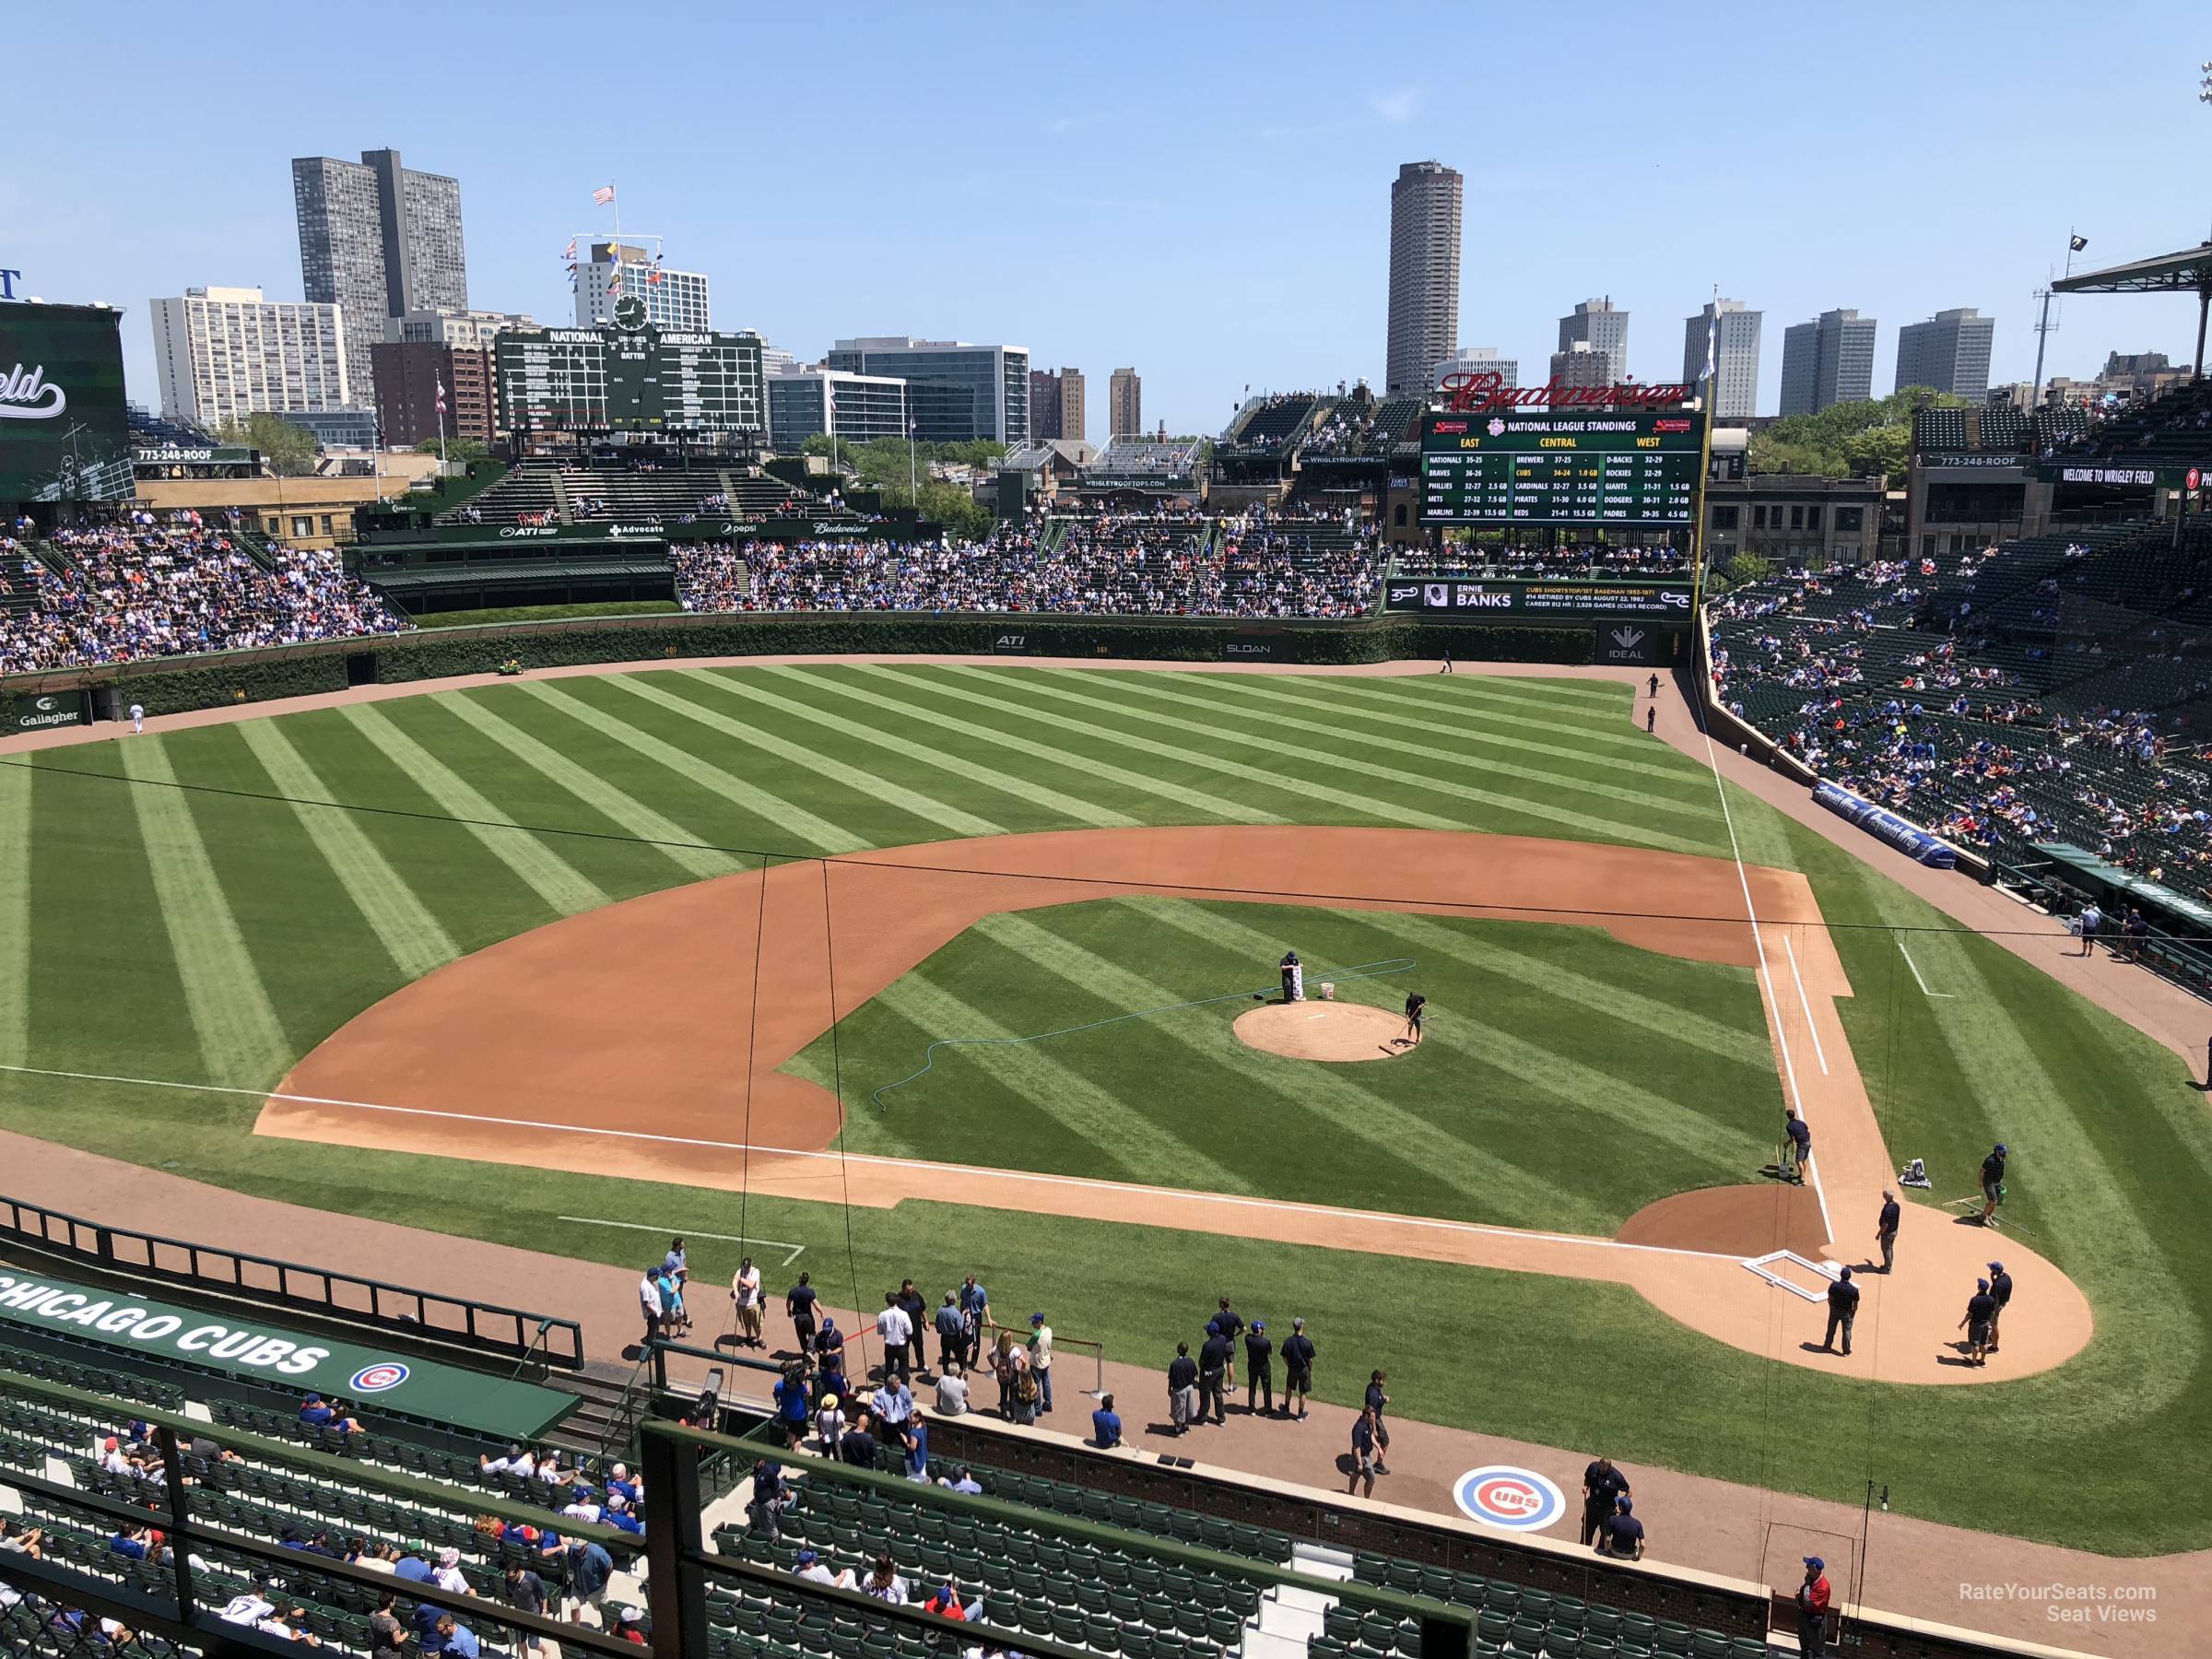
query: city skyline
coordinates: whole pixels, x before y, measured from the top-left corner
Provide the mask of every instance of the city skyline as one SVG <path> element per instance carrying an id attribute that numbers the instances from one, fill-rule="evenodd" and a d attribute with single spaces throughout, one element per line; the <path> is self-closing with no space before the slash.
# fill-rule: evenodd
<path id="1" fill-rule="evenodd" d="M 1356 38 L 1318 48 L 1290 28 L 1259 35 L 1234 18 L 1182 19 L 1184 51 L 1164 56 L 1031 13 L 1006 33 L 1007 74 L 1053 76 L 1064 167 L 1014 212 L 981 212 L 996 170 L 987 110 L 945 100 L 925 121 L 867 110 L 732 183 L 704 140 L 729 96 L 709 71 L 721 46 L 796 60 L 822 47 L 830 26 L 791 18 L 696 21 L 696 44 L 655 71 L 660 140 L 643 149 L 584 124 L 548 125 L 518 144 L 497 91 L 552 75 L 571 48 L 562 6 L 527 15 L 502 6 L 441 18 L 440 53 L 499 65 L 490 101 L 453 100 L 341 55 L 310 100 L 275 104 L 241 144 L 149 148 L 86 134 L 53 83 L 34 77 L 18 91 L 14 165 L 0 181 L 0 264 L 26 272 L 19 293 L 122 304 L 131 395 L 157 402 L 148 301 L 195 286 L 261 286 L 273 301 L 303 299 L 288 161 L 386 145 L 459 182 L 466 204 L 469 303 L 559 319 L 573 310 L 560 253 L 571 235 L 610 238 L 615 219 L 589 193 L 618 179 L 623 220 L 664 232 L 668 264 L 712 277 L 718 322 L 817 361 L 836 338 L 875 334 L 1027 342 L 1040 362 L 1142 363 L 1148 425 L 1218 433 L 1245 392 L 1383 381 L 1390 181 L 1403 163 L 1433 156 L 1466 179 L 1458 333 L 1532 367 L 1547 362 L 1561 306 L 1596 293 L 1653 320 L 1630 337 L 1628 372 L 1672 380 L 1680 360 L 1674 327 L 1720 290 L 1770 318 L 1757 409 L 1777 409 L 1783 327 L 1842 304 L 1881 320 L 1874 392 L 1888 391 L 1899 325 L 1966 305 L 1996 321 L 1992 383 L 2028 380 L 2034 365 L 2033 291 L 2064 259 L 2069 227 L 2090 238 L 2077 269 L 2163 253 L 2204 238 L 2203 210 L 2138 158 L 2198 153 L 2209 134 L 2194 92 L 2204 32 L 2194 11 L 2154 5 L 2097 28 L 2053 8 L 2045 26 L 1992 35 L 1962 18 L 1899 9 L 1924 50 L 1897 54 L 1878 26 L 1819 46 L 1830 73 L 1879 89 L 1811 132 L 1780 67 L 1807 47 L 1815 21 L 1778 16 L 1759 32 L 1693 44 L 1656 18 L 1614 19 L 1639 86 L 1724 82 L 1741 93 L 1730 124 L 1776 135 L 1710 168 L 1679 144 L 1628 142 L 1617 123 L 1554 120 L 1536 21 L 1382 6 Z M 1915 175 L 1982 129 L 1939 65 L 1963 53 L 1991 105 L 2043 88 L 2053 53 L 2115 47 L 2140 70 L 2128 124 L 2083 131 L 2020 168 L 1990 168 L 1782 238 L 1753 236 L 1777 191 L 1847 194 L 1874 177 Z M 171 42 L 50 9 L 18 23 L 25 62 L 90 62 L 114 99 L 155 102 L 181 79 L 271 85 L 297 42 L 225 23 L 219 3 L 206 28 Z M 2185 299 L 2065 300 L 2045 373 L 2087 381 L 2111 350 L 2194 356 L 2194 306 Z M 856 178 L 890 158 L 907 162 L 918 188 L 879 193 L 810 258 L 765 252 L 759 227 L 820 214 L 824 179 Z M 870 41 L 919 81 L 957 74 L 967 32 L 889 17 Z M 1425 65 L 1476 46 L 1533 72 L 1485 87 L 1478 110 Z M 784 131 L 807 97 L 766 76 L 753 91 L 759 131 Z M 1604 176 L 1621 186 L 1605 238 L 1589 238 L 1575 181 Z M 1690 136 L 1706 124 L 1659 116 L 1653 129 Z M 1431 47 L 1409 64 L 1401 47 L 1417 26 Z"/>

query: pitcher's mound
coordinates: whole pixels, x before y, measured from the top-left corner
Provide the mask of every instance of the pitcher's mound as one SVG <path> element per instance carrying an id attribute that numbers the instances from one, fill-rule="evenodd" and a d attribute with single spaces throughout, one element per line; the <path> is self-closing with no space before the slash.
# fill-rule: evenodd
<path id="1" fill-rule="evenodd" d="M 1364 1004 L 1307 1001 L 1294 1004 L 1273 1004 L 1244 1012 L 1234 1022 L 1235 1036 L 1251 1047 L 1287 1057 L 1334 1062 L 1382 1060 L 1410 1051 L 1396 1042 L 1406 1030 L 1404 1017 Z"/>

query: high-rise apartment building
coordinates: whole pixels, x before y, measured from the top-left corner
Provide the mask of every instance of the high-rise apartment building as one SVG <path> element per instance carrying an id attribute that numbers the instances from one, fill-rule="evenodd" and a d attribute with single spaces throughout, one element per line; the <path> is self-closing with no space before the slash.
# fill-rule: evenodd
<path id="1" fill-rule="evenodd" d="M 441 429 L 437 406 L 441 389 L 445 406 L 441 429 L 448 441 L 465 439 L 488 445 L 498 434 L 496 355 L 488 343 L 476 348 L 423 341 L 382 341 L 371 349 L 376 367 L 376 410 L 385 443 L 398 449 L 437 440 Z"/>
<path id="2" fill-rule="evenodd" d="M 1031 442 L 1058 439 L 1083 441 L 1086 436 L 1085 381 L 1081 371 L 1072 367 L 1054 371 L 1030 371 Z"/>
<path id="3" fill-rule="evenodd" d="M 450 346 L 463 349 L 489 348 L 498 335 L 508 332 L 536 332 L 540 326 L 529 314 L 441 308 L 416 311 L 384 320 L 382 340 L 391 343 L 425 343 Z"/>
<path id="4" fill-rule="evenodd" d="M 710 330 L 709 278 L 704 274 L 673 269 L 657 265 L 648 250 L 629 244 L 596 242 L 590 245 L 588 259 L 577 266 L 574 319 L 580 328 L 611 322 L 616 300 L 627 294 L 643 301 L 645 321 L 658 328 L 702 332 Z"/>
<path id="5" fill-rule="evenodd" d="M 921 340 L 909 336 L 865 336 L 836 340 L 827 359 L 828 368 L 855 373 L 896 377 L 907 382 L 908 412 L 919 438 L 932 441 L 970 441 L 983 438 L 1014 445 L 1030 441 L 1030 355 L 1026 347 Z"/>
<path id="6" fill-rule="evenodd" d="M 368 398 L 374 380 L 370 348 L 383 336 L 383 320 L 427 309 L 466 310 L 467 286 L 459 187 L 456 179 L 405 169 L 396 149 L 364 151 L 359 164 L 328 158 L 297 158 L 291 164 L 305 298 L 311 302 L 340 305 L 345 315 L 348 374 L 358 395 Z"/>
<path id="7" fill-rule="evenodd" d="M 1705 373 L 1710 346 L 1714 373 L 1709 406 L 1714 418 L 1747 419 L 1756 414 L 1763 312 L 1747 310 L 1741 300 L 1723 298 L 1708 304 L 1697 314 L 1686 319 L 1681 382 L 1696 388 Z"/>
<path id="8" fill-rule="evenodd" d="M 1464 180 L 1459 172 L 1433 159 L 1402 165 L 1392 190 L 1385 394 L 1391 397 L 1425 395 L 1438 364 L 1456 349 L 1463 213 Z"/>
<path id="9" fill-rule="evenodd" d="M 349 381 L 348 336 L 340 307 L 327 303 L 268 302 L 259 288 L 189 288 L 182 297 L 153 299 L 148 310 L 165 416 L 194 422 L 211 430 L 257 411 L 293 413 L 348 407 L 359 395 Z"/>
<path id="10" fill-rule="evenodd" d="M 1931 320 L 1905 325 L 1899 330 L 1895 387 L 1925 386 L 1980 404 L 1987 397 L 1994 320 L 1981 316 L 1976 307 L 1939 311 Z"/>
<path id="11" fill-rule="evenodd" d="M 1600 379 L 1568 382 L 1572 384 L 1610 385 L 1627 378 L 1627 342 L 1630 312 L 1616 308 L 1608 297 L 1578 302 L 1571 312 L 1558 322 L 1558 353 L 1572 353 L 1578 346 L 1586 346 L 1589 352 L 1604 356 L 1602 363 L 1583 361 L 1577 372 L 1600 374 Z"/>
<path id="12" fill-rule="evenodd" d="M 1110 438 L 1142 437 L 1141 379 L 1133 367 L 1114 369 L 1110 379 Z"/>
<path id="13" fill-rule="evenodd" d="M 1463 347 L 1436 365 L 1433 379 L 1433 386 L 1441 389 L 1445 376 L 1455 373 L 1500 374 L 1501 387 L 1518 387 L 1518 359 L 1502 356 L 1495 347 Z"/>
<path id="14" fill-rule="evenodd" d="M 1861 318 L 1855 309 L 1838 309 L 1785 330 L 1780 411 L 1782 417 L 1817 413 L 1839 403 L 1870 400 L 1877 321 Z"/>
<path id="15" fill-rule="evenodd" d="M 1618 380 L 1611 352 L 1584 339 L 1578 339 L 1550 355 L 1548 366 L 1550 382 L 1565 387 L 1590 388 L 1610 387 Z"/>

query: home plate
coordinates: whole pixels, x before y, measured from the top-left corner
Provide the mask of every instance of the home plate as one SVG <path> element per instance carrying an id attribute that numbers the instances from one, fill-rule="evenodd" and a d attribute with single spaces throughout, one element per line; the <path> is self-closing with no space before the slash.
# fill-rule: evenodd
<path id="1" fill-rule="evenodd" d="M 1277 1004 L 1252 1008 L 1237 1018 L 1233 1029 L 1239 1040 L 1256 1049 L 1288 1058 L 1338 1062 L 1382 1060 L 1411 1052 L 1401 1041 L 1406 1029 L 1404 1017 L 1384 1009 L 1359 1003 Z"/>

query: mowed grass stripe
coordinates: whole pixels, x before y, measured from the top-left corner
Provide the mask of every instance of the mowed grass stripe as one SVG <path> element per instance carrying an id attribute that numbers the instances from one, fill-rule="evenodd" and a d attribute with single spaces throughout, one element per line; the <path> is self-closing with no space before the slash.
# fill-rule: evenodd
<path id="1" fill-rule="evenodd" d="M 129 790 L 149 868 L 208 1079 L 231 1087 L 265 1088 L 280 1077 L 291 1057 L 284 1032 L 224 890 L 217 877 L 185 794 L 172 786 L 177 778 L 160 736 L 128 739 L 118 747 L 124 774 L 145 786 Z"/>
<path id="2" fill-rule="evenodd" d="M 514 757 L 520 762 L 537 771 L 599 814 L 644 841 L 656 844 L 656 850 L 695 878 L 726 875 L 743 866 L 741 860 L 700 843 L 706 839 L 598 776 L 483 704 L 478 694 L 463 692 L 441 699 L 447 710 Z"/>
<path id="3" fill-rule="evenodd" d="M 1585 716 L 1579 707 L 1562 707 L 1545 693 L 1533 690 L 1527 696 L 1501 688 L 1505 684 L 1533 688 L 1559 683 L 1524 681 L 1493 682 L 1483 676 L 1453 676 L 1421 681 L 1447 700 L 1532 724 L 1567 725 L 1577 740 L 1625 749 L 1648 748 L 1648 740 L 1629 724 L 1634 711 L 1635 688 L 1624 684 L 1603 692 L 1605 706 L 1594 703 Z M 1395 683 L 1386 678 L 1371 678 L 1366 684 L 1379 690 Z"/>
<path id="4" fill-rule="evenodd" d="M 241 722 L 236 728 L 252 754 L 279 792 L 291 798 L 292 811 L 396 967 L 411 980 L 428 973 L 462 954 L 450 935 L 364 831 L 357 816 L 340 807 L 313 805 L 332 798 L 330 790 L 290 740 L 281 722 L 265 719 Z"/>
<path id="5" fill-rule="evenodd" d="M 1516 1214 L 1575 1216 L 1574 1225 L 1600 1225 L 1596 1211 L 1575 1215 L 1582 1200 L 1351 1080 L 1347 1066 L 1294 1062 L 1280 1065 L 1299 1068 L 1296 1087 L 1277 1087 L 1260 1074 L 1266 1060 L 1225 1032 L 1228 1015 L 1216 1010 L 1223 1027 L 1203 1028 L 1171 1015 L 1142 1023 L 1145 1030 L 1180 1046 L 1193 1067 L 1218 1067 L 1234 1080 L 1240 1111 L 1252 1104 L 1272 1108 L 1274 1128 L 1286 1135 L 1299 1134 L 1285 1112 L 1319 1123 L 1330 1144 L 1350 1154 L 1352 1142 L 1361 1146 L 1359 1176 L 1394 1209 L 1430 1214 L 1463 1213 L 1468 1206 L 1507 1202 Z M 1128 1011 L 1170 1006 L 1188 998 L 1062 935 L 1029 914 L 1003 911 L 983 919 L 977 930 L 1041 970 Z M 1169 908 L 1169 900 L 1152 904 L 1112 902 L 1152 919 Z M 1179 1075 L 1171 1086 L 1163 1074 L 1161 1086 L 1185 1096 L 1189 1080 Z M 1346 1202 L 1339 1193 L 1311 1194 L 1316 1202 Z"/>
<path id="6" fill-rule="evenodd" d="M 512 826 L 512 819 L 409 734 L 400 729 L 373 703 L 348 705 L 340 711 L 349 724 L 426 793 L 447 814 L 467 820 L 466 830 L 560 915 L 574 914 L 607 902 L 605 891 L 526 830 Z"/>
<path id="7" fill-rule="evenodd" d="M 1141 1181 L 1157 1181 L 1159 1170 L 1181 1171 L 1180 1184 L 1222 1193 L 1247 1194 L 1253 1189 L 1246 1178 L 1206 1156 L 1147 1112 L 1048 1054 L 1041 1043 L 1006 1041 L 1006 1046 L 992 1050 L 992 1068 L 1037 1110 L 1095 1147 L 1105 1159 Z M 877 995 L 885 1006 L 939 1041 L 953 1039 L 1014 1040 L 1035 1034 L 1012 1030 L 931 981 L 924 971 L 905 975 Z M 1009 1143 L 1019 1143 L 1020 1126 L 1008 1124 Z M 1180 1098 L 1163 1090 L 1163 1103 L 1181 1104 Z M 887 1107 L 895 1117 L 898 1110 L 895 1093 Z"/>
<path id="8" fill-rule="evenodd" d="M 31 802 L 34 769 L 28 765 L 0 764 L 0 1064 L 28 1064 L 29 987 L 30 971 Z"/>
<path id="9" fill-rule="evenodd" d="M 1714 1057 L 1771 1074 L 1774 1065 L 1771 1041 L 1764 1030 L 1728 1025 L 1682 1006 L 1580 972 L 1559 962 L 1487 935 L 1477 942 L 1428 916 L 1398 912 L 1390 917 L 1391 931 L 1422 952 L 1446 956 L 1478 971 L 1496 971 L 1558 1000 L 1664 1038 L 1687 1042 Z M 1682 961 L 1673 965 L 1686 975 L 1718 971 L 1709 964 Z M 1747 969 L 1742 982 L 1747 994 L 1757 995 Z"/>
<path id="10" fill-rule="evenodd" d="M 822 853 L 855 852 L 870 845 L 864 838 L 695 754 L 610 713 L 581 694 L 581 682 L 566 679 L 548 682 L 524 682 L 518 688 L 547 708 L 621 745 L 641 758 L 720 797 L 798 841 L 800 850 Z"/>
<path id="11" fill-rule="evenodd" d="M 1188 677 L 1181 694 L 1147 676 L 1136 681 L 1143 688 L 1193 702 L 1204 701 L 1277 724 L 1286 724 L 1433 760 L 1519 777 L 1588 786 L 1589 775 L 1549 771 L 1510 759 L 1473 754 L 1447 746 L 1452 742 L 1547 757 L 1639 779 L 1641 792 L 1658 782 L 1686 792 L 1680 798 L 1642 797 L 1665 810 L 1713 812 L 1709 779 L 1668 747 L 1651 759 L 1633 760 L 1597 755 L 1589 749 L 1513 736 L 1468 722 L 1457 709 L 1412 697 L 1371 707 L 1358 701 L 1359 681 L 1336 681 L 1325 694 L 1301 695 L 1284 688 L 1294 682 L 1227 675 Z M 1418 742 L 1371 734 L 1365 727 L 1348 728 L 1341 723 L 1348 719 L 1387 725 L 1401 733 L 1413 729 L 1442 742 Z M 1328 723 L 1294 721 L 1274 712 L 1273 705 L 1297 707 L 1328 718 Z M 1222 700 L 1231 693 L 1269 706 L 1239 708 Z"/>
<path id="12" fill-rule="evenodd" d="M 1467 827 L 1463 821 L 1377 801 L 1371 795 L 1351 792 L 1100 724 L 1096 721 L 1066 715 L 1015 699 L 993 695 L 982 688 L 946 683 L 943 693 L 1006 715 L 1082 734 L 1094 741 L 1124 747 L 1196 770 L 1218 772 L 1275 792 L 1293 794 L 1350 811 L 1359 818 L 1430 829 L 1462 830 Z M 974 676 L 995 689 L 1043 693 L 1046 688 L 1032 679 L 1008 681 L 978 669 L 949 666 L 941 671 L 949 676 Z"/>
<path id="13" fill-rule="evenodd" d="M 1077 752 L 1014 735 L 1002 726 L 987 726 L 960 719 L 911 700 L 879 694 L 843 677 L 830 681 L 813 672 L 789 669 L 774 671 L 882 710 L 1037 759 L 1088 773 L 1141 794 L 1149 794 L 1230 822 L 1286 822 L 1276 815 L 1253 810 L 1249 805 L 1119 767 L 1095 755 Z M 847 673 L 885 679 L 912 693 L 924 693 L 931 688 L 900 671 L 880 666 L 864 666 Z"/>
<path id="14" fill-rule="evenodd" d="M 1171 684 L 1152 676 L 1122 675 L 1114 677 L 1137 694 L 1157 698 L 1190 712 L 1211 714 L 1230 721 L 1257 721 L 1271 729 L 1307 732 L 1332 743 L 1408 755 L 1428 763 L 1465 768 L 1503 779 L 1547 783 L 1605 796 L 1617 796 L 1623 788 L 1632 788 L 1639 802 L 1650 809 L 1701 818 L 1713 816 L 1710 797 L 1696 800 L 1653 793 L 1653 782 L 1679 788 L 1690 783 L 1676 768 L 1603 759 L 1556 746 L 1504 739 L 1507 747 L 1636 774 L 1641 781 L 1631 783 L 1607 782 L 1589 774 L 1552 771 L 1519 760 L 1490 758 L 1345 725 L 1346 715 L 1389 723 L 1401 732 L 1408 728 L 1408 720 L 1330 700 L 1299 698 L 1279 693 L 1254 677 L 1192 677 Z M 1312 719 L 1283 712 L 1288 707 L 1330 715 L 1329 719 Z M 1457 731 L 1448 733 L 1468 741 L 1482 741 L 1480 734 Z M 1438 709 L 1427 720 L 1430 730 L 1449 712 Z"/>
<path id="15" fill-rule="evenodd" d="M 1133 828 L 1139 820 L 1119 811 L 1034 782 L 1004 766 L 990 765 L 853 720 L 820 706 L 782 696 L 758 682 L 758 671 L 722 672 L 694 669 L 678 671 L 688 677 L 756 702 L 791 717 L 818 724 L 852 739 L 1013 797 L 1055 816 L 1097 828 Z"/>
<path id="16" fill-rule="evenodd" d="M 663 677 L 611 676 L 604 682 L 798 768 L 830 778 L 844 786 L 959 836 L 986 836 L 1006 832 L 995 822 L 833 758 L 818 746 L 796 742 L 676 693 L 656 682 Z M 705 677 L 721 689 L 727 686 Z"/>
<path id="17" fill-rule="evenodd" d="M 1032 686 L 1037 693 L 1088 707 L 1116 720 L 1135 719 L 1216 741 L 1232 743 L 1292 761 L 1376 780 L 1400 788 L 1441 794 L 1579 830 L 1585 838 L 1608 841 L 1630 840 L 1673 851 L 1704 853 L 1711 845 L 1707 840 L 1695 841 L 1613 818 L 1578 811 L 1528 796 L 1467 785 L 1290 743 L 1275 741 L 1251 730 L 1224 732 L 1219 724 L 1153 712 L 1119 697 L 1098 695 L 1072 688 L 1098 679 L 1084 671 L 1052 671 L 1051 682 Z M 1617 801 L 1630 810 L 1641 805 L 1641 794 L 1593 782 L 1583 785 L 1586 793 Z M 958 671 L 1005 686 L 1007 678 L 991 670 L 971 668 Z M 1411 809 L 1392 803 L 1390 816 L 1403 822 L 1418 823 Z M 1434 827 L 1467 828 L 1464 821 L 1430 817 Z M 1349 796 L 1372 809 L 1371 796 Z"/>
<path id="18" fill-rule="evenodd" d="M 1634 1141 L 1658 1142 L 1715 1169 L 1742 1171 L 1757 1165 L 1745 1161 L 1760 1149 L 1757 1141 L 1685 1109 L 1677 1102 L 1575 1059 L 1571 1054 L 1525 1040 L 1481 1019 L 1473 1009 L 1435 1010 L 1439 1017 L 1424 1029 L 1423 1045 L 1435 1044 L 1477 1062 L 1566 1108 L 1602 1118 Z M 1186 930 L 1232 946 L 1257 960 L 1272 959 L 1280 941 L 1216 911 L 1196 911 Z"/>

